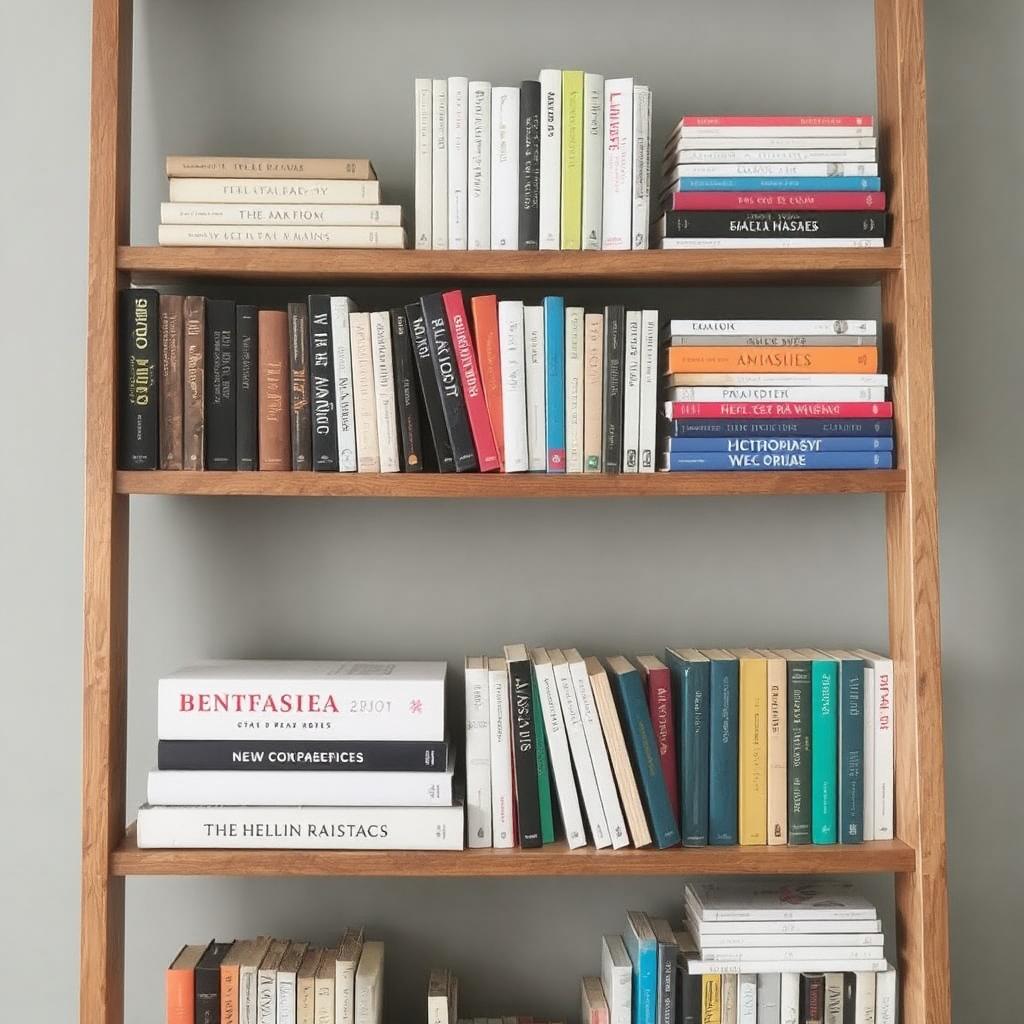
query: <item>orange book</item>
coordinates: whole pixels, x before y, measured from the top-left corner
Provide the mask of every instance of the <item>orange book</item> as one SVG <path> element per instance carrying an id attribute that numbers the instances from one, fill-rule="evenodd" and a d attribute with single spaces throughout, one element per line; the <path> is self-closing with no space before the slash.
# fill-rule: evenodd
<path id="1" fill-rule="evenodd" d="M 878 351 L 876 347 L 830 347 L 694 346 L 671 346 L 668 350 L 665 370 L 671 373 L 776 373 L 791 374 L 814 373 L 876 373 L 878 368 Z"/>
<path id="2" fill-rule="evenodd" d="M 501 361 L 497 301 L 495 294 L 471 297 L 473 332 L 476 339 L 477 354 L 486 405 L 498 455 L 499 471 L 504 471 L 505 458 L 504 451 Z"/>
<path id="3" fill-rule="evenodd" d="M 166 972 L 166 1024 L 194 1024 L 195 1008 L 194 970 L 209 945 L 184 946 Z"/>
<path id="4" fill-rule="evenodd" d="M 240 989 L 240 966 L 252 943 L 245 941 L 236 942 L 220 964 L 221 1003 L 220 1008 L 220 1024 L 239 1024 L 240 1018 L 239 993 Z"/>

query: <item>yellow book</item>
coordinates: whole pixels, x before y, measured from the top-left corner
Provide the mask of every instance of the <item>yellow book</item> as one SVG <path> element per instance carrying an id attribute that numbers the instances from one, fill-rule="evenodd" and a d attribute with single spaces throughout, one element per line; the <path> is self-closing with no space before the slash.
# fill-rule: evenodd
<path id="1" fill-rule="evenodd" d="M 773 651 L 759 651 L 766 658 L 767 670 L 767 748 L 766 752 L 767 794 L 767 845 L 785 845 L 788 841 L 788 747 L 787 706 L 788 688 L 786 659 Z"/>
<path id="2" fill-rule="evenodd" d="M 583 173 L 584 105 L 584 73 L 580 71 L 562 71 L 562 143 L 561 166 L 561 249 L 566 250 L 578 250 L 582 248 L 582 195 Z"/>
<path id="3" fill-rule="evenodd" d="M 740 650 L 731 652 L 740 660 L 739 690 L 739 845 L 767 845 L 767 721 L 768 701 L 767 660 L 753 650 Z"/>
<path id="4" fill-rule="evenodd" d="M 722 1017 L 721 1012 L 721 992 L 722 974 L 704 974 L 701 980 L 701 1024 L 721 1024 Z"/>

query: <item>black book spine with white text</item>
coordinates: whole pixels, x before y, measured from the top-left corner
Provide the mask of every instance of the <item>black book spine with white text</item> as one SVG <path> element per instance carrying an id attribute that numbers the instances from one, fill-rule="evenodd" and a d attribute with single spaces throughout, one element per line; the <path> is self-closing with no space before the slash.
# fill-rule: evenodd
<path id="1" fill-rule="evenodd" d="M 540 81 L 523 81 L 520 88 L 519 175 L 519 248 L 525 250 L 538 250 L 540 242 L 540 125 L 541 87 Z"/>
<path id="2" fill-rule="evenodd" d="M 210 470 L 236 470 L 236 393 L 235 389 L 236 327 L 236 305 L 232 300 L 211 299 L 207 301 L 206 322 L 205 365 L 206 468 Z"/>
<path id="3" fill-rule="evenodd" d="M 865 212 L 734 211 L 728 212 L 706 211 L 668 211 L 657 224 L 657 231 L 665 238 L 705 237 L 723 238 L 786 236 L 797 237 L 870 238 L 885 238 L 888 215 L 883 213 Z"/>
<path id="4" fill-rule="evenodd" d="M 258 385 L 257 381 L 258 365 L 258 308 L 253 304 L 237 304 L 236 312 L 236 468 L 241 471 L 258 469 L 258 408 L 257 401 Z"/>
<path id="5" fill-rule="evenodd" d="M 329 295 L 309 295 L 308 304 L 310 358 L 310 418 L 312 438 L 312 470 L 317 471 L 337 472 L 339 468 L 338 451 L 338 434 L 332 328 L 331 299 Z"/>
<path id="6" fill-rule="evenodd" d="M 445 420 L 444 411 L 431 351 L 431 344 L 422 307 L 418 302 L 405 307 L 420 391 L 433 447 L 437 470 L 442 473 L 455 472 L 455 462 Z"/>
<path id="7" fill-rule="evenodd" d="M 394 375 L 399 436 L 401 445 L 402 467 L 404 472 L 421 472 L 423 467 L 423 455 L 415 363 L 407 314 L 401 307 L 390 310 Z"/>

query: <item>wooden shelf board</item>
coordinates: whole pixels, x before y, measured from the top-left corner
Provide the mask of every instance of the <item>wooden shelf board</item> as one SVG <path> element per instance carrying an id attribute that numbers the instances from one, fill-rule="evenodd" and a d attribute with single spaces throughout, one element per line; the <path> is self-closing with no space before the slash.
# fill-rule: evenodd
<path id="1" fill-rule="evenodd" d="M 902 267 L 902 252 L 899 248 L 859 249 L 638 251 L 634 252 L 475 252 L 404 250 L 354 250 L 197 247 L 122 246 L 117 249 L 117 269 L 130 273 L 135 283 L 168 283 L 183 279 L 212 278 L 263 281 L 328 281 L 369 283 L 444 282 L 471 284 L 480 282 L 660 285 L 669 284 L 789 284 L 793 283 L 872 284 Z"/>
<path id="2" fill-rule="evenodd" d="M 123 494 L 148 495 L 410 498 L 625 498 L 706 495 L 838 494 L 902 492 L 905 488 L 905 474 L 903 470 L 853 471 L 710 472 L 603 475 L 487 474 L 385 474 L 278 472 L 121 471 L 116 474 L 116 491 Z"/>
<path id="3" fill-rule="evenodd" d="M 442 877 L 746 875 L 897 873 L 914 870 L 914 849 L 899 841 L 877 841 L 855 846 L 710 847 L 685 849 L 597 851 L 591 847 L 570 851 L 562 843 L 536 850 L 468 850 L 453 852 L 381 851 L 241 850 L 138 849 L 133 824 L 112 857 L 112 874 L 118 875 Z"/>

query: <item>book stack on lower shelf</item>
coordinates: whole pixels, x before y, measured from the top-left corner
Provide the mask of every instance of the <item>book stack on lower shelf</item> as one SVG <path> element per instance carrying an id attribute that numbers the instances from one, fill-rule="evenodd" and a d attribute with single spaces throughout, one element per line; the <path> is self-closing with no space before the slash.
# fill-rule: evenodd
<path id="1" fill-rule="evenodd" d="M 438 662 L 285 662 L 236 661 L 202 663 L 170 674 L 159 681 L 159 768 L 149 776 L 148 803 L 138 813 L 138 847 L 431 850 L 463 848 L 463 809 L 453 790 L 453 757 L 445 740 L 445 664 Z"/>
<path id="2" fill-rule="evenodd" d="M 889 376 L 882 372 L 877 320 L 689 320 L 675 319 L 663 331 L 662 421 L 660 426 L 659 469 L 673 471 L 890 469 L 893 465 L 892 404 L 885 399 Z"/>
<path id="3" fill-rule="evenodd" d="M 170 201 L 162 204 L 158 240 L 163 246 L 214 246 L 336 248 L 406 248 L 401 206 L 381 204 L 381 186 L 368 159 L 332 158 L 281 158 L 169 156 L 166 162 Z"/>

